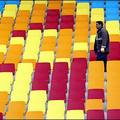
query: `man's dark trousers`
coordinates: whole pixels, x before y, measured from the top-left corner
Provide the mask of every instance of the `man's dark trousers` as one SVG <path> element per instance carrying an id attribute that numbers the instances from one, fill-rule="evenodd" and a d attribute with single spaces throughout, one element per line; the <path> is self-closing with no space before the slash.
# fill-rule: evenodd
<path id="1" fill-rule="evenodd" d="M 107 67 L 106 69 L 107 65 L 107 54 L 105 53 L 98 52 L 97 55 L 97 61 L 103 61 L 104 63 L 104 72 L 107 72 Z"/>

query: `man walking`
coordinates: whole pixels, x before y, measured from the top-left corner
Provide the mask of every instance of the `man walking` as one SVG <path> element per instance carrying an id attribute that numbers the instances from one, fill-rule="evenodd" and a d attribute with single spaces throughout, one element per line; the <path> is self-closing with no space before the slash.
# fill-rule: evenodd
<path id="1" fill-rule="evenodd" d="M 104 70 L 106 73 L 107 69 L 106 66 L 107 68 L 107 56 L 109 53 L 109 35 L 106 29 L 103 28 L 103 22 L 102 21 L 98 21 L 96 22 L 97 34 L 95 40 L 94 46 L 94 50 L 96 55 L 96 59 L 99 61 L 103 61 L 104 63 Z"/>

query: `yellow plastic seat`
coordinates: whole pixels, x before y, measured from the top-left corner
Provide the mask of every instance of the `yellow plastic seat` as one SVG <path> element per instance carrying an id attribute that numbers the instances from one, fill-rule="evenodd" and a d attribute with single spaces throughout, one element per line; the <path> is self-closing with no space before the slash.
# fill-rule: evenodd
<path id="1" fill-rule="evenodd" d="M 33 67 L 32 63 L 20 63 L 19 62 L 18 67 L 17 69 L 20 71 L 24 72 L 25 70 L 26 73 L 30 73 L 30 75 L 33 71 Z"/>
<path id="2" fill-rule="evenodd" d="M 24 4 L 20 5 L 19 9 L 22 10 L 30 10 L 31 12 L 32 8 L 32 5 L 28 4 L 22 5 Z"/>
<path id="3" fill-rule="evenodd" d="M 82 110 L 67 110 L 67 115 L 66 113 L 67 119 L 66 117 L 67 120 L 72 119 L 80 119 L 78 120 L 83 119 L 85 118 L 84 115 L 84 111 Z"/>
<path id="4" fill-rule="evenodd" d="M 39 38 L 40 39 L 42 35 L 41 32 L 41 30 L 28 30 L 28 34 L 27 39 L 31 38 L 32 37 L 34 39 L 38 39 Z"/>
<path id="5" fill-rule="evenodd" d="M 48 108 L 47 115 L 47 119 L 59 119 L 57 118 L 61 119 L 64 119 L 64 112 L 65 108 L 64 101 L 62 100 L 52 100 L 48 102 Z M 54 107 L 53 108 L 53 106 L 54 106 Z"/>
<path id="6" fill-rule="evenodd" d="M 31 91 L 29 104 L 28 105 L 28 111 L 42 111 L 44 114 L 45 110 L 45 104 L 47 100 L 46 91 L 45 91 L 39 90 L 41 91 Z M 35 103 L 35 104 L 34 105 L 34 103 Z"/>
<path id="7" fill-rule="evenodd" d="M 119 25 L 119 21 L 107 21 L 106 24 L 106 29 L 108 30 L 109 34 L 120 34 Z"/>
<path id="8" fill-rule="evenodd" d="M 104 16 L 100 15 L 94 15 L 92 16 L 91 17 L 91 21 L 103 21 L 104 23 Z"/>
<path id="9" fill-rule="evenodd" d="M 48 1 L 47 0 L 41 1 L 35 0 L 35 4 L 43 4 L 47 5 Z"/>
<path id="10" fill-rule="evenodd" d="M 93 50 L 94 48 L 94 44 L 96 35 L 91 35 L 90 38 L 90 50 Z"/>
<path id="11" fill-rule="evenodd" d="M 16 76 L 15 79 L 16 81 L 15 81 L 15 85 L 17 84 L 18 85 L 20 82 L 23 82 L 23 84 L 28 85 L 31 83 L 31 80 L 32 80 L 32 76 L 31 76 L 31 73 L 25 73 L 25 71 L 20 71 L 19 70 L 16 72 Z M 27 78 L 27 81 L 26 81 Z M 25 74 L 24 73 L 25 73 Z"/>
<path id="12" fill-rule="evenodd" d="M 24 38 L 22 37 L 11 37 L 10 44 L 12 45 L 19 44 L 23 46 L 24 46 Z"/>
<path id="13" fill-rule="evenodd" d="M 17 11 L 17 5 L 13 4 L 15 5 L 11 5 L 7 4 L 5 6 L 5 10 L 10 11 Z"/>
<path id="14" fill-rule="evenodd" d="M 39 62 L 49 62 L 51 66 L 51 70 L 53 68 L 54 56 L 54 51 L 41 51 L 40 53 Z"/>
<path id="15" fill-rule="evenodd" d="M 91 110 L 103 110 L 104 108 L 103 109 L 103 104 L 102 99 L 87 99 L 86 104 L 86 111 Z"/>
<path id="16" fill-rule="evenodd" d="M 32 10 L 33 1 L 21 1 L 21 3 L 19 9 L 20 10 Z"/>
<path id="17" fill-rule="evenodd" d="M 32 40 L 33 41 L 28 41 L 26 44 L 25 48 L 25 52 L 29 54 L 29 53 L 33 54 L 32 53 L 37 55 L 39 53 L 39 49 L 40 41 L 39 40 L 35 42 Z M 37 39 L 36 38 L 36 40 L 37 40 Z"/>
<path id="18" fill-rule="evenodd" d="M 23 57 L 23 59 L 28 59 L 31 60 L 29 59 L 37 61 L 38 57 L 38 54 L 29 52 L 24 52 Z"/>
<path id="19" fill-rule="evenodd" d="M 44 30 L 44 36 L 55 36 L 57 39 L 57 31 L 55 29 L 51 29 L 49 30 Z"/>
<path id="20" fill-rule="evenodd" d="M 101 14 L 99 15 L 104 16 L 104 9 L 102 8 L 92 8 L 91 12 L 91 16 L 94 15 Z"/>
<path id="21" fill-rule="evenodd" d="M 3 13 L 3 17 L 11 17 L 15 18 L 16 16 L 16 11 L 11 11 L 5 10 Z"/>
<path id="22" fill-rule="evenodd" d="M 67 62 L 70 69 L 70 58 L 56 58 L 55 62 Z"/>
<path id="23" fill-rule="evenodd" d="M 90 12 L 89 8 L 90 9 L 89 3 L 78 3 L 77 5 L 77 9 L 76 14 L 79 15 L 89 15 L 89 10 Z"/>
<path id="24" fill-rule="evenodd" d="M 4 53 L 4 55 L 7 51 L 6 45 L 0 45 L 0 52 Z"/>
<path id="25" fill-rule="evenodd" d="M 0 87 L 0 91 L 4 91 L 10 93 L 11 89 L 11 85 L 13 81 L 13 74 L 8 72 L 9 73 L 5 72 L 1 72 L 3 73 L 0 73 L 0 84 L 1 82 Z"/>
<path id="26" fill-rule="evenodd" d="M 99 20 L 104 22 L 104 9 L 102 8 L 92 8 L 91 13 L 91 21 L 98 21 Z"/>
<path id="27" fill-rule="evenodd" d="M 76 50 L 83 50 L 88 51 L 88 43 L 84 42 L 75 42 L 74 45 L 74 50 L 73 48 L 74 52 Z"/>
<path id="28" fill-rule="evenodd" d="M 26 103 L 28 102 L 28 95 L 25 93 L 20 93 L 20 90 L 19 92 L 15 92 L 13 91 L 11 95 L 11 102 L 18 101 L 22 101 Z"/>

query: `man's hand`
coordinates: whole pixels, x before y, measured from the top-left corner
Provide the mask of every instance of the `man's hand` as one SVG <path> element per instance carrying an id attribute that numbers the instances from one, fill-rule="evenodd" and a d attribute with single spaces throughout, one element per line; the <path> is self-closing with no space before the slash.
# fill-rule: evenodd
<path id="1" fill-rule="evenodd" d="M 104 53 L 105 51 L 105 46 L 102 46 L 101 48 L 101 52 Z"/>

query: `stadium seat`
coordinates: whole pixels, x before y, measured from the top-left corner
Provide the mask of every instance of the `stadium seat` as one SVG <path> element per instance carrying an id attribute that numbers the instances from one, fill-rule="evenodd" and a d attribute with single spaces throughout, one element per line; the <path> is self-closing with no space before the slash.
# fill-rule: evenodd
<path id="1" fill-rule="evenodd" d="M 22 102 L 18 101 L 16 102 L 10 102 L 8 106 L 8 110 L 6 114 L 6 119 L 23 119 L 23 115 L 25 111 L 25 103 L 21 101 Z M 15 108 L 19 108 L 20 109 L 15 109 Z"/>
<path id="2" fill-rule="evenodd" d="M 77 6 L 77 13 L 76 11 L 77 15 L 89 15 L 89 7 L 90 9 L 89 3 L 78 3 Z"/>
<path id="3" fill-rule="evenodd" d="M 94 89 L 88 89 L 88 99 L 102 99 L 104 102 L 104 89 L 96 89 L 92 88 Z"/>
<path id="4" fill-rule="evenodd" d="M 103 110 L 103 103 L 101 99 L 87 99 L 86 104 L 86 111 L 91 110 Z"/>
<path id="5" fill-rule="evenodd" d="M 44 119 L 44 115 L 43 112 L 39 111 L 41 112 L 31 111 L 29 112 L 27 112 L 26 115 L 26 119 Z"/>
<path id="6" fill-rule="evenodd" d="M 40 53 L 39 62 L 49 62 L 51 66 L 51 70 L 53 68 L 54 56 L 54 51 L 41 51 Z"/>
<path id="7" fill-rule="evenodd" d="M 83 110 L 68 110 L 67 113 L 67 117 L 65 118 L 70 119 L 84 119 L 84 114 Z"/>
<path id="8" fill-rule="evenodd" d="M 15 65 L 11 63 L 9 64 L 0 64 L 0 72 L 10 72 L 15 73 Z"/>
<path id="9" fill-rule="evenodd" d="M 54 29 L 50 29 L 52 30 L 45 30 L 44 32 L 44 36 L 53 36 L 57 37 L 57 31 Z M 51 33 L 52 33 L 52 34 L 51 35 Z"/>
<path id="10" fill-rule="evenodd" d="M 119 25 L 119 21 L 115 20 L 116 21 L 107 21 L 106 24 L 106 29 L 108 30 L 109 34 L 120 34 Z"/>
<path id="11" fill-rule="evenodd" d="M 31 93 L 30 93 L 30 100 L 29 100 L 29 104 L 28 104 L 28 111 L 42 111 L 43 113 L 45 113 L 45 103 L 46 103 L 47 97 L 46 97 L 46 91 L 31 91 Z M 36 103 L 34 104 L 34 103 Z M 36 105 L 35 104 L 36 104 Z"/>
<path id="12" fill-rule="evenodd" d="M 46 115 L 47 119 L 55 119 L 59 118 L 60 119 L 64 119 L 64 108 L 65 110 L 64 101 L 62 100 L 52 100 L 48 102 L 48 106 L 47 117 Z M 53 107 L 54 104 L 54 109 Z"/>
<path id="13" fill-rule="evenodd" d="M 0 113 L 0 120 L 3 120 L 3 115 L 4 114 Z"/>
<path id="14" fill-rule="evenodd" d="M 108 110 L 107 113 L 107 119 L 114 119 L 119 120 L 120 116 L 120 110 L 119 109 L 117 110 L 118 109 L 114 109 L 112 110 Z"/>
<path id="15" fill-rule="evenodd" d="M 77 51 L 73 51 L 73 58 L 87 58 L 87 52 L 86 51 L 82 51 L 76 50 Z"/>
<path id="16" fill-rule="evenodd" d="M 11 85 L 13 81 L 13 74 L 11 73 L 5 72 L 1 72 L 0 75 L 1 82 L 0 87 L 0 91 L 4 92 L 8 92 L 8 95 L 10 93 L 11 89 Z"/>
<path id="17" fill-rule="evenodd" d="M 88 51 L 88 47 L 87 43 L 83 42 L 74 42 L 74 50 L 73 48 L 74 52 L 76 50 L 82 50 L 80 51 L 84 50 L 82 51 Z"/>
<path id="18" fill-rule="evenodd" d="M 94 89 L 92 88 L 96 89 L 94 88 L 99 89 L 104 89 L 104 66 L 102 61 L 92 61 L 89 63 L 88 72 L 88 89 Z M 97 83 L 95 82 L 97 79 Z"/>
<path id="19" fill-rule="evenodd" d="M 10 44 L 13 45 L 18 45 L 16 44 L 24 46 L 24 38 L 22 37 L 11 37 Z"/>
<path id="20" fill-rule="evenodd" d="M 92 120 L 90 119 L 94 120 L 99 118 L 100 119 L 105 119 L 104 115 L 104 111 L 102 110 L 88 110 L 87 113 L 87 120 Z"/>

